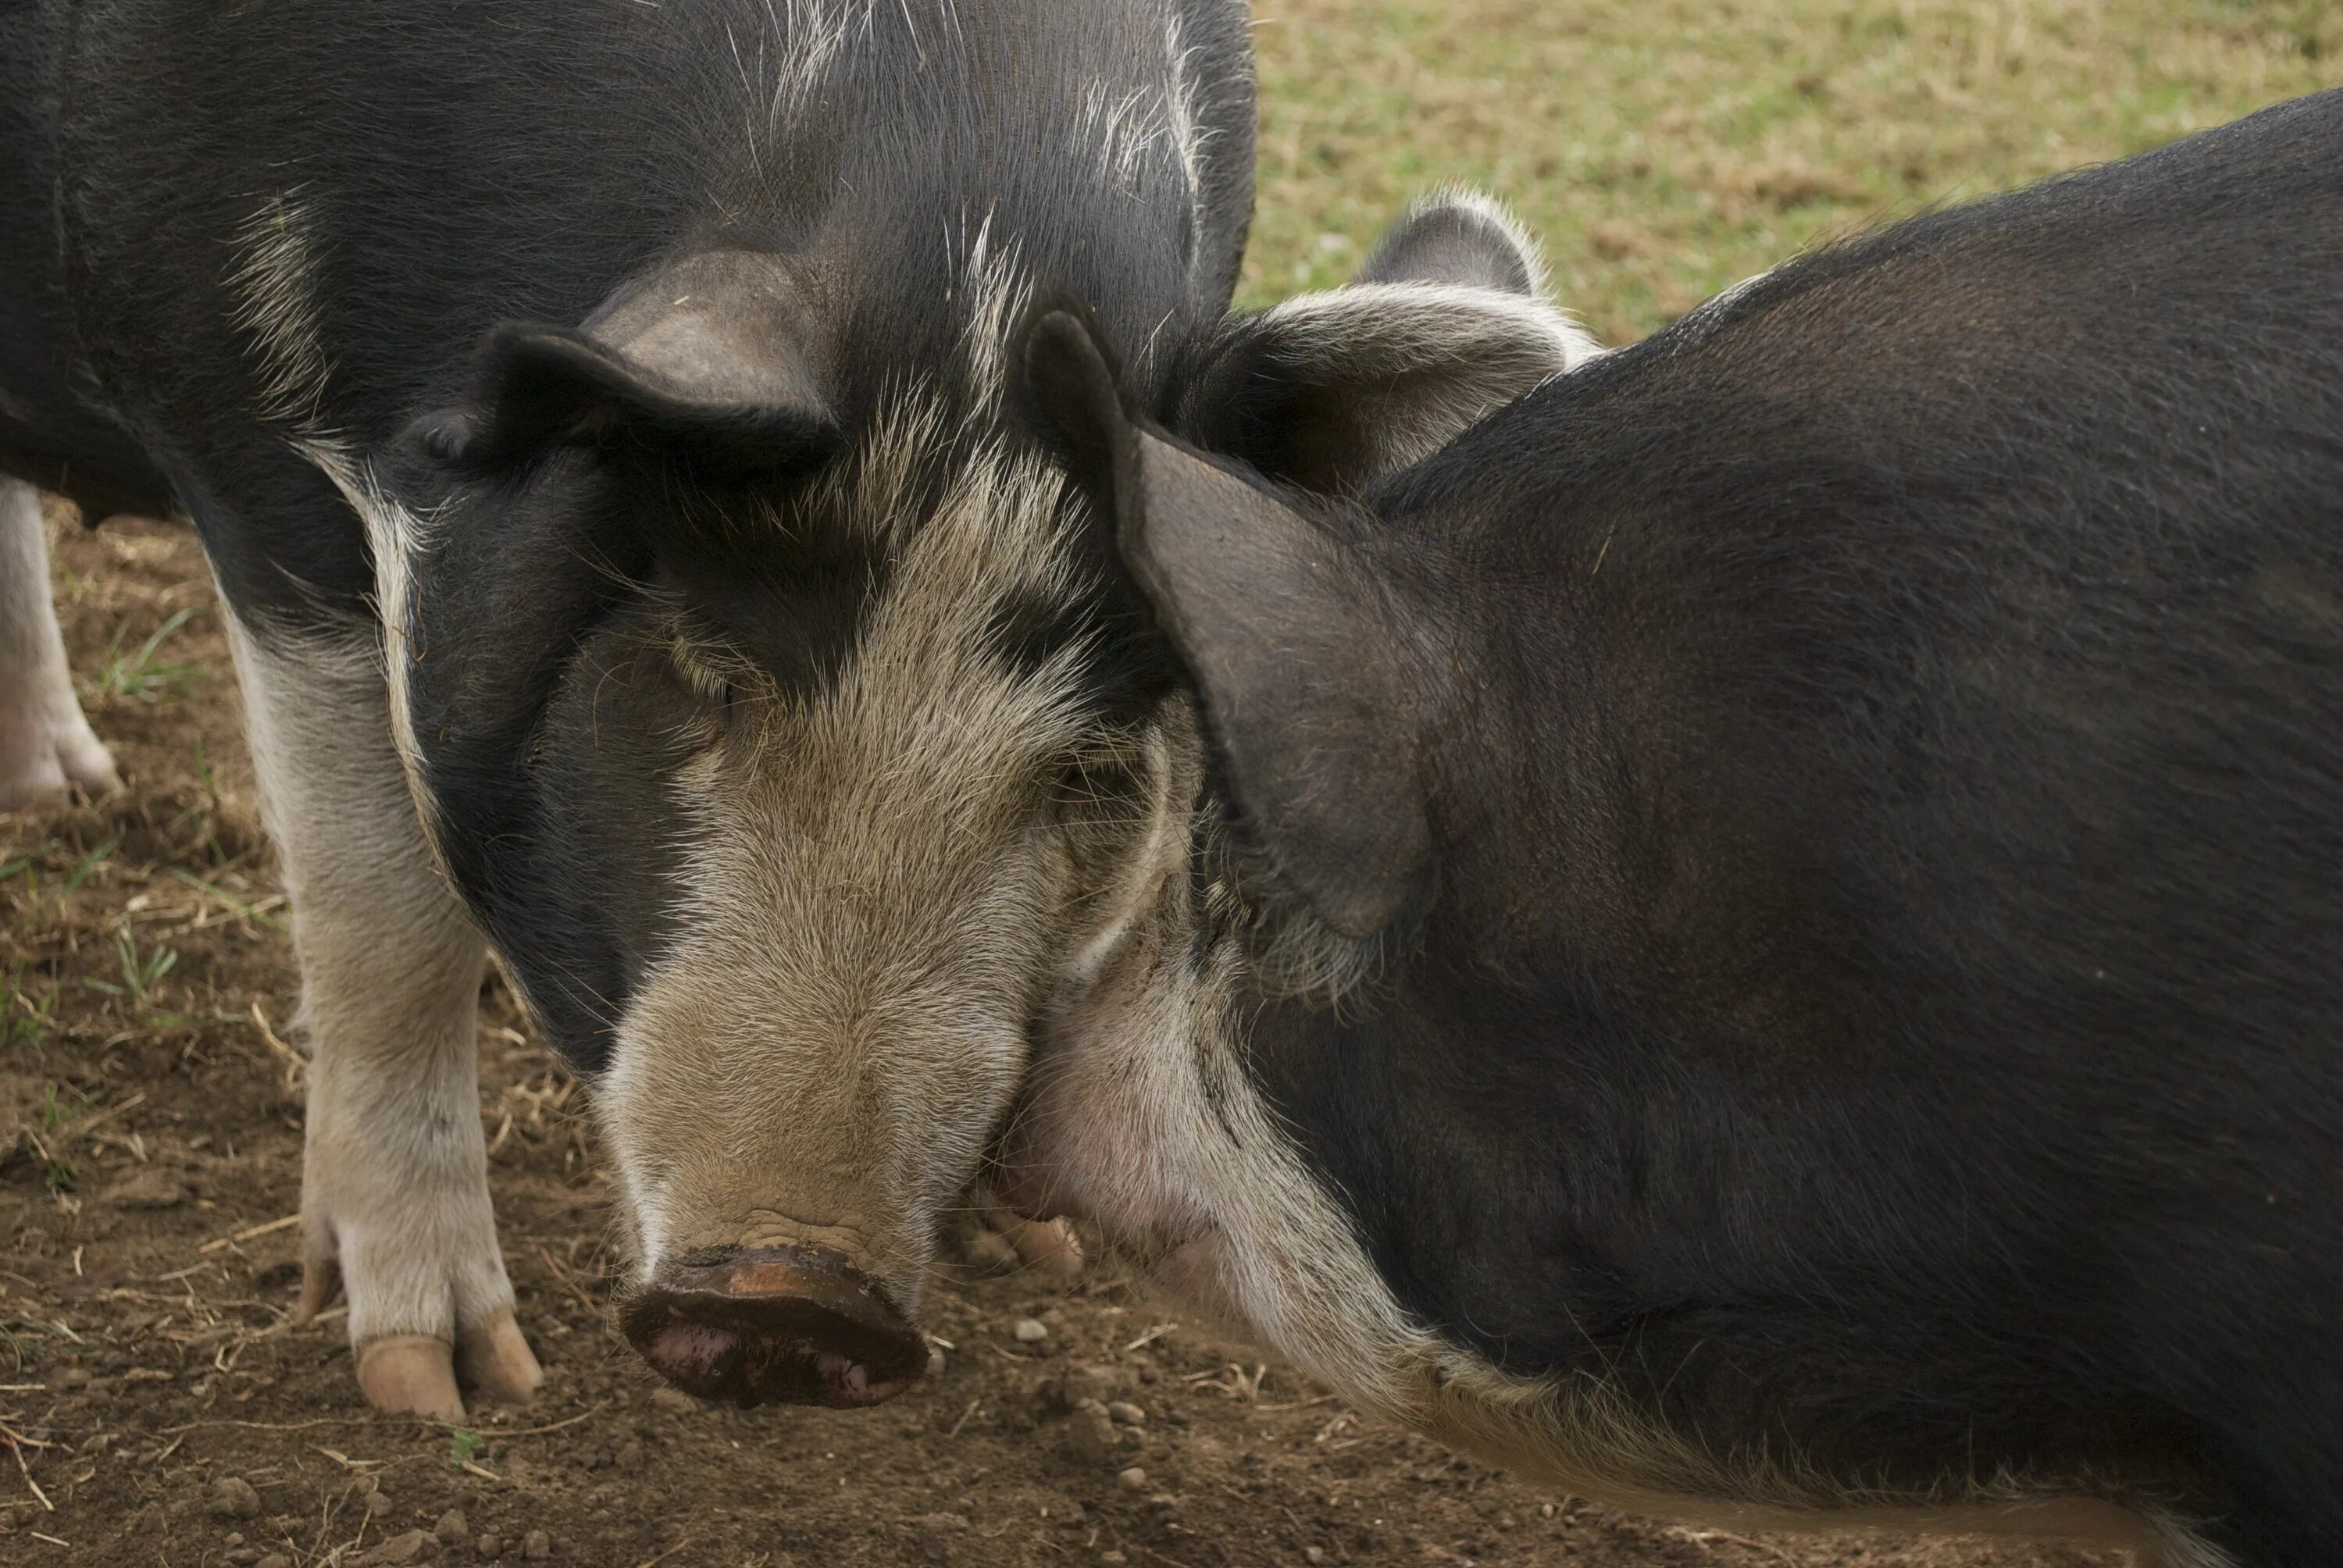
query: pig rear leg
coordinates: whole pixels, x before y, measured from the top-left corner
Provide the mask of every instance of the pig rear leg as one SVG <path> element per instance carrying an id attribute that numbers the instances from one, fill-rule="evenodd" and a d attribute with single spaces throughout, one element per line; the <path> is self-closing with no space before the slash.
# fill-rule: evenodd
<path id="1" fill-rule="evenodd" d="M 0 809 L 14 809 L 74 784 L 98 794 L 121 788 L 113 759 L 89 727 L 75 696 L 53 602 L 39 493 L 29 484 L 0 475 Z"/>
<path id="2" fill-rule="evenodd" d="M 541 1382 L 541 1371 L 515 1322 L 515 1299 L 497 1240 L 478 1099 L 475 1007 L 486 954 L 483 940 L 434 865 L 394 747 L 387 700 L 370 627 L 338 638 L 261 635 L 237 624 L 231 632 L 265 811 L 282 859 L 311 1044 L 303 1204 L 305 1317 L 317 1313 L 340 1282 L 361 1390 L 376 1407 L 458 1421 L 465 1415 L 458 1379 L 497 1400 L 525 1400 Z"/>

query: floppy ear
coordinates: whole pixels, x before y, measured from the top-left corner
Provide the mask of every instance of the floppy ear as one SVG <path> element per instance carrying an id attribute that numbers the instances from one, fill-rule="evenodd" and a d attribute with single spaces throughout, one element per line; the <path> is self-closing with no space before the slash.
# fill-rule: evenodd
<path id="1" fill-rule="evenodd" d="M 1427 200 L 1390 229 L 1352 285 L 1332 292 L 1303 296 L 1225 326 L 1181 408 L 1181 427 L 1206 448 L 1238 455 L 1270 477 L 1322 492 L 1354 491 L 1439 449 L 1475 421 L 1546 379 L 1595 356 L 1599 347 L 1570 318 L 1539 296 L 1540 268 L 1528 238 L 1492 202 L 1465 193 L 1449 193 Z"/>
<path id="2" fill-rule="evenodd" d="M 1107 360 L 1088 326 L 1070 312 L 1051 312 L 1028 329 L 1021 358 L 1027 395 L 1081 483 L 1113 520 L 1120 552 L 1191 675 L 1237 806 L 1277 873 L 1334 932 L 1355 940 L 1373 936 L 1393 921 L 1429 883 L 1432 841 L 1419 764 L 1419 740 L 1431 683 L 1404 608 L 1353 538 L 1309 497 L 1306 508 L 1129 417 Z"/>
<path id="3" fill-rule="evenodd" d="M 508 322 L 494 328 L 479 354 L 471 407 L 435 420 L 426 438 L 437 456 L 479 466 L 508 462 L 557 445 L 629 441 L 686 457 L 708 470 L 749 475 L 811 461 L 835 447 L 836 421 L 823 391 L 818 326 L 797 278 L 781 257 L 757 252 L 712 250 L 676 259 L 623 289 L 579 327 Z"/>

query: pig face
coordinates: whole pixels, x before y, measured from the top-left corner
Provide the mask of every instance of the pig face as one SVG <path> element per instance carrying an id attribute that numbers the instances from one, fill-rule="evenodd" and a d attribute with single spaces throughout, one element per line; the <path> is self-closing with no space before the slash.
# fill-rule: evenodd
<path id="1" fill-rule="evenodd" d="M 888 1397 L 925 1364 L 915 1318 L 939 1221 L 978 1173 L 1020 1093 L 1035 1034 L 1187 916 L 1202 755 L 1170 659 L 1115 575 L 1089 493 L 1007 419 L 917 383 L 881 386 L 843 419 L 786 330 L 791 282 L 759 257 L 715 255 L 644 289 L 580 334 L 512 334 L 491 358 L 478 410 L 419 433 L 420 457 L 458 476 L 434 514 L 373 508 L 404 533 L 377 540 L 397 715 L 424 820 L 549 1033 L 593 1084 L 634 1256 L 622 1326 L 664 1376 L 708 1396 L 860 1404 Z M 1177 418 L 1200 429 L 1270 432 L 1257 460 L 1302 484 L 1348 486 L 1398 464 L 1587 350 L 1564 320 L 1526 294 L 1527 251 L 1484 206 L 1447 199 L 1417 214 L 1353 288 L 1205 334 L 1166 377 L 1189 389 Z M 463 527 L 468 509 L 494 505 L 494 532 Z"/>
<path id="2" fill-rule="evenodd" d="M 660 772 L 673 859 L 661 940 L 629 988 L 598 1094 L 646 1280 L 628 1329 L 657 1366 L 688 1388 L 734 1387 L 730 1342 L 709 1333 L 660 1282 L 670 1269 L 732 1252 L 844 1259 L 906 1320 L 916 1308 L 938 1219 L 967 1182 L 1025 1063 L 1027 1020 L 1109 917 L 1114 867 L 1134 822 L 1123 797 L 1144 681 L 1098 676 L 1095 629 L 1065 560 L 1056 482 L 1031 458 L 993 457 L 944 494 L 918 531 L 888 554 L 884 585 L 831 668 L 792 688 L 775 661 L 755 659 L 658 609 L 609 638 L 608 658 L 582 660 L 573 700 L 596 713 L 632 700 L 666 712 L 632 729 L 689 739 L 690 750 Z M 849 1355 L 823 1398 L 878 1398 L 926 1360 L 913 1338 L 893 1361 Z M 635 788 L 584 755 L 579 769 L 612 795 Z M 1019 616 L 1063 621 L 1037 638 Z"/>

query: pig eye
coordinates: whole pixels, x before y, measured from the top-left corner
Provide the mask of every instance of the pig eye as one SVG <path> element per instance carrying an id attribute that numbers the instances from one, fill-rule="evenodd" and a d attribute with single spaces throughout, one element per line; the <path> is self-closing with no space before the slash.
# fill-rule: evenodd
<path id="1" fill-rule="evenodd" d="M 1051 793 L 1055 813 L 1061 820 L 1102 826 L 1136 819 L 1143 809 L 1144 781 L 1136 760 L 1116 752 L 1102 752 L 1071 758 L 1059 769 Z"/>
<path id="2" fill-rule="evenodd" d="M 729 720 L 733 711 L 736 683 L 721 663 L 689 644 L 679 641 L 671 648 L 672 663 L 679 678 L 697 697 Z"/>

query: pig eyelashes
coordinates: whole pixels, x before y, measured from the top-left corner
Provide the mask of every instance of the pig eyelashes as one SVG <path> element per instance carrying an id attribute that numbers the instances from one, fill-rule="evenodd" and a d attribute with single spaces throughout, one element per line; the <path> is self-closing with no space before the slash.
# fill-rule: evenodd
<path id="1" fill-rule="evenodd" d="M 696 696 L 728 719 L 731 717 L 736 692 L 741 688 L 746 661 L 735 656 L 712 650 L 680 636 L 669 639 L 666 648 L 671 667 L 678 678 Z"/>
<path id="2" fill-rule="evenodd" d="M 1136 824 L 1149 819 L 1149 769 L 1146 753 L 1135 746 L 1110 742 L 1107 746 L 1060 759 L 1051 782 L 1051 802 L 1060 819 L 1089 822 Z"/>
<path id="3" fill-rule="evenodd" d="M 648 634 L 649 649 L 679 685 L 690 693 L 715 727 L 714 739 L 734 728 L 748 703 L 773 698 L 770 679 L 727 637 L 712 629 L 692 612 L 679 593 L 671 587 L 639 583 L 636 589 L 651 602 L 655 618 Z"/>

